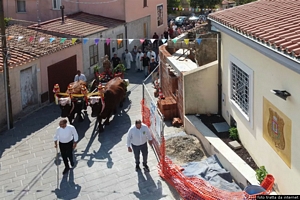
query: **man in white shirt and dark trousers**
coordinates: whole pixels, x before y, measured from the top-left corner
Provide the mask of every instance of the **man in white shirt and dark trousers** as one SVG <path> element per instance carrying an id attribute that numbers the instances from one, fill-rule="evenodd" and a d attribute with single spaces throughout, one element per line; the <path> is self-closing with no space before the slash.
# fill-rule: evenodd
<path id="1" fill-rule="evenodd" d="M 59 126 L 56 131 L 56 133 L 54 137 L 55 148 L 57 148 L 57 141 L 59 141 L 59 146 L 61 154 L 65 167 L 64 172 L 63 170 L 63 175 L 67 173 L 68 172 L 70 168 L 68 163 L 68 159 L 69 159 L 71 166 L 74 167 L 73 154 L 73 149 L 76 148 L 77 143 L 78 139 L 78 135 L 76 130 L 74 126 L 67 124 L 67 121 L 68 120 L 64 119 L 59 121 Z"/>
<path id="2" fill-rule="evenodd" d="M 144 170 L 148 173 L 150 171 L 148 166 L 147 164 L 148 154 L 148 150 L 147 141 L 149 141 L 149 144 L 152 145 L 152 137 L 149 128 L 139 120 L 136 120 L 134 125 L 133 125 L 129 128 L 127 138 L 127 142 L 128 152 L 134 152 L 134 154 L 136 165 L 136 171 L 142 170 L 139 166 L 140 162 L 140 152 L 142 153 Z"/>

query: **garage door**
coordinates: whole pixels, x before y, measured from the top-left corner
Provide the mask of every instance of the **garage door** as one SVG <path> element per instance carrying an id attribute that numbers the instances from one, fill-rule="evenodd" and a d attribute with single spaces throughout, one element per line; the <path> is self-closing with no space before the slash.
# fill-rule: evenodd
<path id="1" fill-rule="evenodd" d="M 66 91 L 67 87 L 70 83 L 74 81 L 74 78 L 76 74 L 77 70 L 76 55 L 54 64 L 48 67 L 48 91 L 49 101 L 53 103 L 54 99 L 53 88 L 55 84 L 59 84 L 60 86 L 61 91 Z"/>

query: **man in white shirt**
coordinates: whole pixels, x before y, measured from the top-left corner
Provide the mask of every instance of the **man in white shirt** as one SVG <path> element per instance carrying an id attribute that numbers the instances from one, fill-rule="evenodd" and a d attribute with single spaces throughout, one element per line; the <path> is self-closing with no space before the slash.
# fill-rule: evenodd
<path id="1" fill-rule="evenodd" d="M 150 64 L 152 62 L 152 58 L 154 58 L 155 61 L 156 59 L 156 53 L 150 49 L 147 54 L 147 56 L 150 60 Z"/>
<path id="2" fill-rule="evenodd" d="M 87 80 L 84 74 L 82 74 L 80 70 L 77 70 L 77 73 L 74 78 L 74 82 L 81 80 L 85 82 L 87 81 Z"/>
<path id="3" fill-rule="evenodd" d="M 126 65 L 126 69 L 129 70 L 131 67 L 131 62 L 133 61 L 132 54 L 129 52 L 128 51 L 126 48 L 125 52 L 125 56 L 124 54 L 125 59 L 124 57 Z"/>
<path id="4" fill-rule="evenodd" d="M 140 152 L 142 153 L 144 170 L 147 172 L 151 171 L 150 170 L 147 164 L 148 154 L 148 150 L 147 141 L 149 141 L 149 144 L 152 145 L 152 136 L 151 136 L 149 128 L 139 120 L 136 120 L 135 124 L 130 127 L 128 131 L 127 140 L 128 153 L 134 151 L 134 155 L 136 164 L 136 171 L 137 171 L 141 170 L 139 166 L 140 162 Z"/>
<path id="5" fill-rule="evenodd" d="M 55 148 L 57 148 L 57 141 L 59 141 L 59 146 L 62 158 L 65 165 L 65 168 L 63 172 L 63 175 L 67 173 L 68 172 L 70 168 L 68 163 L 68 159 L 69 159 L 71 166 L 74 167 L 73 155 L 72 153 L 74 148 L 76 148 L 77 143 L 78 139 L 78 135 L 76 130 L 74 126 L 67 124 L 67 121 L 67 119 L 60 120 L 58 129 L 57 127 L 56 133 L 54 137 L 54 140 Z"/>
<path id="6" fill-rule="evenodd" d="M 142 71 L 143 70 L 143 66 L 142 62 L 143 52 L 142 54 L 141 49 L 139 49 L 137 54 L 136 57 L 136 71 Z"/>

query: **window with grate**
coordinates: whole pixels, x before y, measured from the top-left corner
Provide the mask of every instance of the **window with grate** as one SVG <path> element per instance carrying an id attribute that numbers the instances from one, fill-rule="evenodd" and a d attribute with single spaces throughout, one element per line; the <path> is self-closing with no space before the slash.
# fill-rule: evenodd
<path id="1" fill-rule="evenodd" d="M 26 12 L 26 1 L 24 0 L 17 0 L 17 12 Z"/>
<path id="2" fill-rule="evenodd" d="M 233 63 L 231 63 L 231 100 L 234 101 L 241 110 L 243 112 L 248 116 L 249 116 L 249 89 L 250 91 L 249 75 L 235 64 Z"/>
<path id="3" fill-rule="evenodd" d="M 95 45 L 91 45 L 89 48 L 90 62 L 90 66 L 92 66 L 98 63 L 98 46 L 94 44 Z"/>
<path id="4" fill-rule="evenodd" d="M 121 40 L 118 41 L 118 40 L 117 41 L 117 49 L 119 49 L 123 47 L 123 33 L 118 35 L 117 34 L 117 39 L 121 39 Z"/>
<path id="5" fill-rule="evenodd" d="M 143 0 L 143 7 L 147 7 L 148 6 L 147 2 L 148 4 L 148 0 Z"/>
<path id="6" fill-rule="evenodd" d="M 61 2 L 61 0 L 52 0 L 53 10 L 60 10 Z"/>

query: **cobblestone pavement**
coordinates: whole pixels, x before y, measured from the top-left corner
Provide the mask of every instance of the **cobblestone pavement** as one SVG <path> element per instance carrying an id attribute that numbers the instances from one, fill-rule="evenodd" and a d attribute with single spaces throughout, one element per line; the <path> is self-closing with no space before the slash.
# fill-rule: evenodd
<path id="1" fill-rule="evenodd" d="M 104 199 L 108 200 L 119 199 L 129 200 L 132 199 L 151 200 L 166 199 L 180 199 L 176 191 L 159 177 L 157 169 L 157 160 L 152 149 L 149 147 L 149 161 L 150 173 L 135 172 L 135 165 L 132 153 L 127 152 L 126 143 L 126 133 L 131 124 L 137 119 L 141 117 L 141 107 L 140 103 L 142 96 L 142 88 L 141 84 L 144 78 L 143 73 L 135 72 L 133 68 L 124 76 L 130 80 L 128 99 L 123 108 L 118 110 L 118 112 L 113 118 L 109 126 L 105 127 L 105 132 L 99 134 L 95 132 L 96 119 L 90 117 L 90 107 L 85 114 L 84 122 L 76 122 L 75 126 L 79 134 L 79 142 L 75 152 L 76 162 L 76 168 L 70 171 L 67 176 L 62 176 L 62 172 L 64 168 L 61 158 L 57 161 L 55 160 L 56 152 L 53 141 L 53 135 L 60 119 L 60 111 L 58 106 L 51 104 L 21 119 L 15 123 L 14 129 L 1 133 L 0 138 L 0 199 L 82 199 L 86 200 L 93 199 Z"/>

